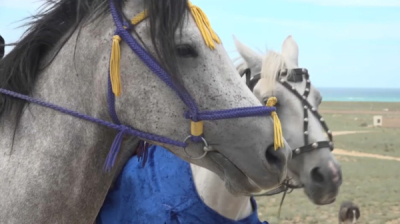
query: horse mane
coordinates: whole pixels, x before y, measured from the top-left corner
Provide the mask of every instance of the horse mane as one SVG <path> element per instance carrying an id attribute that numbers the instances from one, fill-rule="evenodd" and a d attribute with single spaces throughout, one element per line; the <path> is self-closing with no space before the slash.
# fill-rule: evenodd
<path id="1" fill-rule="evenodd" d="M 109 12 L 108 0 L 46 0 L 38 14 L 28 17 L 33 20 L 24 25 L 29 26 L 22 38 L 18 42 L 13 44 L 15 47 L 0 62 L 0 88 L 7 89 L 19 93 L 27 95 L 31 95 L 40 70 L 42 69 L 41 64 L 42 59 L 51 51 L 59 51 L 72 34 L 83 22 L 87 22 L 104 15 Z M 162 66 L 171 73 L 177 71 L 178 66 L 174 49 L 176 45 L 175 36 L 176 31 L 183 25 L 183 20 L 185 17 L 188 5 L 187 0 L 142 0 L 145 6 L 148 10 L 148 18 L 150 21 L 150 31 L 152 43 L 156 49 L 157 54 Z M 0 94 L 0 118 L 11 115 L 16 117 L 19 121 L 24 106 L 26 102 L 22 100 L 11 98 Z M 126 0 L 114 0 L 118 11 L 122 12 L 122 8 Z"/>
<path id="2" fill-rule="evenodd" d="M 288 78 L 292 75 L 290 70 L 295 68 L 288 64 L 286 59 L 282 54 L 272 50 L 269 50 L 263 57 L 262 61 L 260 77 L 267 80 L 267 85 L 262 87 L 273 93 L 276 88 L 276 81 L 282 78 L 286 80 Z M 241 57 L 233 59 L 233 63 L 237 63 L 236 67 L 237 71 L 241 74 L 248 66 L 245 60 Z M 287 76 L 281 78 L 280 71 L 284 69 L 288 70 Z M 257 74 L 251 74 L 253 76 Z"/>
<path id="3" fill-rule="evenodd" d="M 4 38 L 0 35 L 0 61 L 3 57 L 5 52 L 5 42 Z"/>
<path id="4" fill-rule="evenodd" d="M 280 73 L 281 69 L 287 69 L 284 56 L 281 54 L 275 51 L 270 51 L 266 52 L 268 53 L 263 57 L 261 72 L 261 78 L 268 80 L 266 81 L 267 85 L 262 88 L 264 88 L 272 92 L 272 94 L 275 90 L 276 86 L 276 81 L 281 78 Z"/>

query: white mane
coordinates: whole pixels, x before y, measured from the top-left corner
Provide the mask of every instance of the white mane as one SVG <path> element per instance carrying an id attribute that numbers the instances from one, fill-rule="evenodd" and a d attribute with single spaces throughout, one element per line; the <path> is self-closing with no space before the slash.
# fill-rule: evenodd
<path id="1" fill-rule="evenodd" d="M 240 74 L 247 68 L 252 69 L 252 76 L 256 75 L 259 71 L 263 82 L 262 90 L 274 93 L 276 89 L 276 81 L 282 78 L 286 80 L 288 77 L 288 75 L 281 77 L 280 71 L 284 69 L 288 70 L 287 74 L 291 74 L 290 70 L 297 67 L 297 56 L 298 52 L 297 45 L 292 43 L 292 38 L 290 35 L 285 41 L 288 45 L 282 48 L 282 54 L 272 50 L 267 51 L 266 54 L 262 55 L 255 52 L 247 46 L 238 41 L 234 36 L 234 39 L 237 50 L 241 55 L 237 58 L 233 59 L 234 64 L 236 64 L 236 69 Z M 295 51 L 291 50 L 295 49 Z"/>
<path id="2" fill-rule="evenodd" d="M 288 69 L 288 68 L 285 62 L 286 61 L 283 55 L 277 52 L 273 51 L 268 51 L 266 55 L 264 56 L 262 62 L 261 77 L 267 81 L 263 83 L 267 84 L 262 88 L 274 92 L 275 88 L 276 81 L 281 78 L 280 75 L 280 71 L 284 69 Z M 286 78 L 288 77 L 284 77 L 282 78 Z"/>

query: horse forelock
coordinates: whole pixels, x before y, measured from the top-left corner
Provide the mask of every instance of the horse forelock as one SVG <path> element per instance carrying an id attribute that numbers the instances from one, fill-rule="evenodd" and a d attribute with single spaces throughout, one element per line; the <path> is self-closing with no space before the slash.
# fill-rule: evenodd
<path id="1" fill-rule="evenodd" d="M 276 80 L 281 78 L 280 70 L 285 69 L 289 70 L 287 74 L 290 74 L 290 69 L 285 62 L 285 60 L 284 56 L 280 53 L 271 50 L 271 51 L 266 52 L 268 53 L 263 57 L 261 73 L 261 78 L 265 79 L 267 80 L 266 85 L 261 88 L 266 89 L 273 94 L 276 88 Z M 284 77 L 285 79 L 288 77 Z"/>

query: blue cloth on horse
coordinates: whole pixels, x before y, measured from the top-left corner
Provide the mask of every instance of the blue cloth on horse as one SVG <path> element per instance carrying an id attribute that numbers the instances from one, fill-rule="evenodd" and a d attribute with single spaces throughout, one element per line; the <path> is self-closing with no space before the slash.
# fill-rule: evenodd
<path id="1" fill-rule="evenodd" d="M 230 220 L 220 215 L 209 207 L 203 202 L 198 194 L 192 178 L 191 169 L 189 163 L 176 156 L 167 150 L 159 146 L 151 146 L 148 150 L 148 161 L 144 169 L 136 157 L 133 157 L 129 160 L 115 183 L 114 187 L 110 189 L 97 220 L 97 224 L 269 224 L 266 222 L 259 222 L 257 215 L 257 206 L 255 200 L 251 198 L 254 212 L 248 217 L 239 221 Z"/>

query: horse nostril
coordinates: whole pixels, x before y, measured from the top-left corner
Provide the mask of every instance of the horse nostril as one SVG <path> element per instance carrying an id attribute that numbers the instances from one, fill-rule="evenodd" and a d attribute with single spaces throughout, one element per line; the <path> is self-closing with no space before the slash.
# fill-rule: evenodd
<path id="1" fill-rule="evenodd" d="M 274 149 L 274 145 L 272 145 L 268 147 L 265 154 L 266 159 L 268 163 L 275 166 L 279 169 L 283 169 L 283 165 L 282 154 Z"/>
<path id="2" fill-rule="evenodd" d="M 312 169 L 311 172 L 311 176 L 312 180 L 318 183 L 320 183 L 324 182 L 324 177 L 320 171 L 320 168 L 318 167 L 316 167 Z"/>

